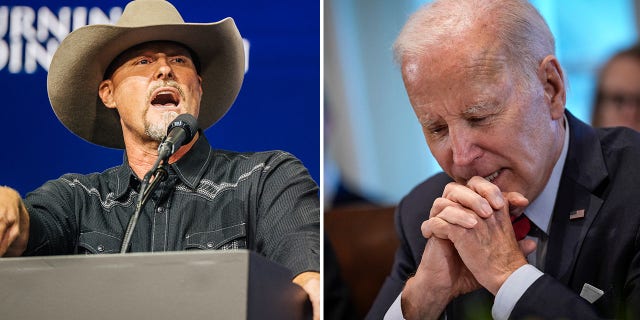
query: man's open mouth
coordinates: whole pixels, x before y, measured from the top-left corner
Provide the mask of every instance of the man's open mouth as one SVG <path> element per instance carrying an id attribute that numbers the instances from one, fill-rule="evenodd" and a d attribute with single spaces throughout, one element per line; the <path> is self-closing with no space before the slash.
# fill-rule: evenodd
<path id="1" fill-rule="evenodd" d="M 151 101 L 151 105 L 158 107 L 175 107 L 179 105 L 180 101 L 180 96 L 178 92 L 175 88 L 163 88 L 156 90 L 153 94 Z"/>

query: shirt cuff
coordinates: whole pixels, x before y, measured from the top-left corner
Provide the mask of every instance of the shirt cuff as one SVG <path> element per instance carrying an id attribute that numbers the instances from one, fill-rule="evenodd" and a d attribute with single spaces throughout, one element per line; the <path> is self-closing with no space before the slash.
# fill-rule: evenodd
<path id="1" fill-rule="evenodd" d="M 401 307 L 401 297 L 402 293 L 400 293 L 396 299 L 390 307 L 386 313 L 383 319 L 386 320 L 404 320 Z"/>
<path id="2" fill-rule="evenodd" d="M 510 275 L 501 287 L 496 295 L 492 309 L 492 317 L 496 320 L 508 319 L 513 309 L 526 290 L 540 277 L 545 274 L 530 264 L 527 264 L 522 266 Z"/>

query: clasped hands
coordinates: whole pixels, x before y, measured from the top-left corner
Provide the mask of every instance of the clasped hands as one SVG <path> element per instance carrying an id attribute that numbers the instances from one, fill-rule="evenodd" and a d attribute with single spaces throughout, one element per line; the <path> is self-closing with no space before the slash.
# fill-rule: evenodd
<path id="1" fill-rule="evenodd" d="M 458 296 L 483 287 L 495 295 L 506 280 L 514 271 L 527 263 L 525 256 L 535 250 L 535 242 L 527 239 L 516 241 L 509 214 L 520 215 L 529 202 L 524 196 L 516 192 L 503 192 L 495 185 L 481 177 L 473 177 L 464 185 L 455 182 L 447 185 L 442 196 L 434 201 L 429 218 L 421 226 L 422 235 L 428 239 L 422 258 L 415 275 L 406 284 L 402 296 L 402 310 L 407 319 L 418 318 L 422 319 L 437 318 L 451 300 Z"/>

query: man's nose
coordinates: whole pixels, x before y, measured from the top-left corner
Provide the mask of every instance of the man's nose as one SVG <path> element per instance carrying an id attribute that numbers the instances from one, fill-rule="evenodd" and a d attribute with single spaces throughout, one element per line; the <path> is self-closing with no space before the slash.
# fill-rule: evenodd
<path id="1" fill-rule="evenodd" d="M 169 79 L 174 79 L 174 74 L 170 64 L 168 63 L 167 59 L 163 58 L 159 58 L 157 64 L 158 62 L 158 67 L 156 71 L 156 79 L 168 80 Z"/>
<path id="2" fill-rule="evenodd" d="M 464 166 L 469 165 L 477 158 L 481 156 L 481 150 L 476 143 L 476 134 L 471 129 L 465 128 L 449 128 L 449 133 L 450 145 L 453 158 L 453 163 L 458 166 Z"/>

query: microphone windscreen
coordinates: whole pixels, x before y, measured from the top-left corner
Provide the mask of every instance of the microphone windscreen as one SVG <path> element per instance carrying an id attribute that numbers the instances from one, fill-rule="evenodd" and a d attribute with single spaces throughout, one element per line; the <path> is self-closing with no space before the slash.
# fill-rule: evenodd
<path id="1" fill-rule="evenodd" d="M 196 118 L 192 114 L 184 113 L 186 114 L 181 114 L 176 117 L 170 124 L 167 129 L 167 133 L 170 133 L 173 129 L 177 127 L 182 128 L 185 132 L 186 136 L 183 144 L 189 143 L 193 138 L 198 130 L 198 126 Z"/>

